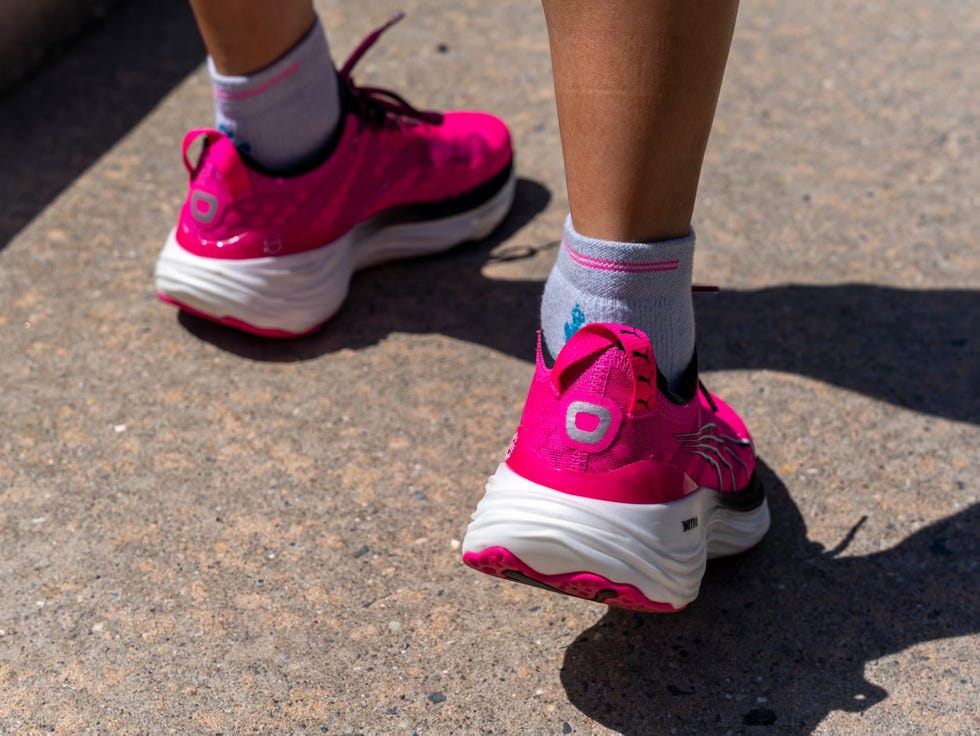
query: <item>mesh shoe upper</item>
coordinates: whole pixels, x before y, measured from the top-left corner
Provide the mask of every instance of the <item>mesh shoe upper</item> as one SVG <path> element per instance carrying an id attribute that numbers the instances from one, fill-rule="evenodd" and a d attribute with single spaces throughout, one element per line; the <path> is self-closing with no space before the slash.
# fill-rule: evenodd
<path id="1" fill-rule="evenodd" d="M 581 328 L 563 348 L 552 369 L 545 365 L 539 343 L 536 369 L 520 424 L 506 459 L 507 466 L 529 480 L 574 495 L 631 503 L 660 503 L 676 500 L 702 487 L 729 494 L 748 488 L 756 463 L 751 438 L 743 422 L 725 403 L 702 388 L 685 402 L 664 392 L 648 337 L 639 330 L 624 325 L 592 324 Z"/>

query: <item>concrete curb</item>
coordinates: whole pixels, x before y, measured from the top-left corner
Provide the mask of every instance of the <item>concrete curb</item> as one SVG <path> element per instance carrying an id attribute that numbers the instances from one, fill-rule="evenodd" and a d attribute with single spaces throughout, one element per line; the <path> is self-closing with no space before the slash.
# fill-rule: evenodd
<path id="1" fill-rule="evenodd" d="M 9 0 L 0 7 L 0 92 L 4 91 L 34 68 L 51 52 L 84 29 L 94 21 L 105 16 L 109 10 L 119 0 Z"/>

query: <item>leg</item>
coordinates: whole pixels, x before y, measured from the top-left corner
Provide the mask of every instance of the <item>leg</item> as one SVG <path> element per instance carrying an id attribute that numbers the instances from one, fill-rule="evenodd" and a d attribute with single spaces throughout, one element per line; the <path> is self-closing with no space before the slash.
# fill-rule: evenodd
<path id="1" fill-rule="evenodd" d="M 699 385 L 695 360 L 691 276 L 694 240 L 690 224 L 700 170 L 733 29 L 736 0 L 544 0 L 551 42 L 557 100 L 571 213 L 555 266 L 547 282 L 542 307 L 543 334 L 555 361 L 551 368 L 539 357 L 520 426 L 470 522 L 462 547 L 465 563 L 483 572 L 622 607 L 648 611 L 677 611 L 697 597 L 707 558 L 738 553 L 755 545 L 770 526 L 764 492 L 755 477 L 755 453 L 745 424 L 726 404 Z"/>
<path id="2" fill-rule="evenodd" d="M 737 0 L 608 0 L 602 3 L 585 0 L 544 0 L 554 70 L 556 95 L 571 214 L 577 230 L 591 237 L 614 241 L 651 242 L 688 235 L 702 161 L 715 110 L 736 17 Z"/>
<path id="3" fill-rule="evenodd" d="M 315 16 L 312 0 L 282 0 L 278 2 L 243 2 L 239 0 L 189 0 L 200 31 L 216 69 L 223 75 L 243 75 L 252 74 L 270 65 L 295 46 L 314 24 Z"/>
<path id="4" fill-rule="evenodd" d="M 595 322 L 629 323 L 646 331 L 652 339 L 659 369 L 674 383 L 689 365 L 694 349 L 694 316 L 690 290 L 694 240 L 690 225 L 701 166 L 721 83 L 737 9 L 737 0 L 611 0 L 601 3 L 584 0 L 544 0 L 552 51 L 556 93 L 571 215 L 558 261 L 546 286 L 541 319 L 547 346 L 554 355 L 581 324 Z"/>

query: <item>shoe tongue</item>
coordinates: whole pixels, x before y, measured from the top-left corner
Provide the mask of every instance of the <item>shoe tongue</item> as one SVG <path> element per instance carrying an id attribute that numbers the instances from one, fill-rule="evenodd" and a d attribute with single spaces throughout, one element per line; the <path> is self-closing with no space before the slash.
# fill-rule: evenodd
<path id="1" fill-rule="evenodd" d="M 559 393 L 563 393 L 582 372 L 597 361 L 606 350 L 617 350 L 623 352 L 627 358 L 629 376 L 632 387 L 629 412 L 634 413 L 653 409 L 656 398 L 657 372 L 656 364 L 650 341 L 641 330 L 625 325 L 602 323 L 593 323 L 580 328 L 565 345 L 556 360 L 551 375 L 552 384 Z"/>

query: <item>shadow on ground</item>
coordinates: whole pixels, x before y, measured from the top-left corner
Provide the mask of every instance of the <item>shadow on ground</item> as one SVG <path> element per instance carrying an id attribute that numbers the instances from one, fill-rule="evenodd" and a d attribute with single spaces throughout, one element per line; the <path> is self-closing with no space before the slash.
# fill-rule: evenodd
<path id="1" fill-rule="evenodd" d="M 107 18 L 70 45 L 66 52 L 51 60 L 0 97 L 0 202 L 0 249 L 84 171 L 144 118 L 161 99 L 205 59 L 205 52 L 187 3 L 170 0 L 140 0 L 115 7 Z"/>
<path id="2" fill-rule="evenodd" d="M 772 730 L 751 728 L 751 732 L 810 734 L 831 710 L 863 712 L 889 695 L 864 677 L 865 664 L 922 642 L 980 631 L 980 597 L 975 585 L 980 505 L 918 531 L 893 549 L 858 557 L 837 557 L 849 539 L 830 552 L 808 539 L 804 521 L 781 481 L 762 463 L 760 470 L 769 491 L 774 523 L 771 532 L 758 548 L 740 557 L 711 562 L 698 600 L 679 616 L 652 616 L 611 609 L 598 623 L 578 636 L 567 650 L 561 677 L 570 701 L 587 716 L 626 735 L 741 733 L 750 726 L 773 726 Z"/>
<path id="3" fill-rule="evenodd" d="M 980 292 L 971 290 L 911 290 L 865 284 L 827 286 L 786 285 L 748 291 L 733 290 L 697 296 L 699 350 L 704 370 L 764 369 L 803 375 L 907 408 L 945 418 L 980 424 L 980 394 L 975 387 L 980 368 Z M 556 244 L 501 249 L 499 245 L 545 207 L 550 195 L 540 184 L 524 179 L 518 183 L 517 204 L 500 230 L 488 241 L 466 245 L 444 256 L 395 263 L 356 275 L 348 301 L 334 320 L 318 333 L 298 340 L 280 341 L 261 340 L 184 314 L 180 319 L 185 329 L 223 349 L 254 360 L 287 362 L 312 359 L 342 348 L 360 348 L 375 344 L 392 332 L 440 334 L 481 345 L 530 361 L 533 355 L 534 331 L 538 328 L 541 282 L 488 279 L 480 269 L 493 259 L 516 258 L 555 248 Z"/>

